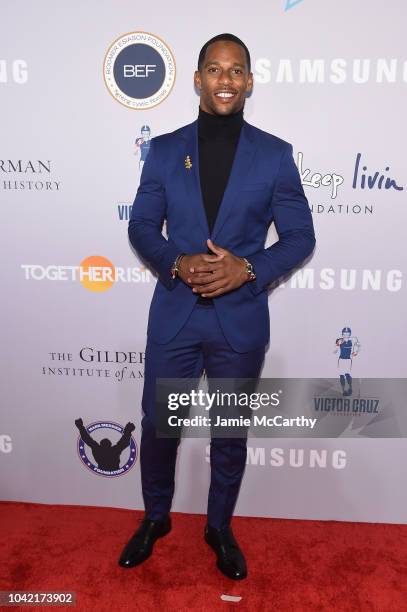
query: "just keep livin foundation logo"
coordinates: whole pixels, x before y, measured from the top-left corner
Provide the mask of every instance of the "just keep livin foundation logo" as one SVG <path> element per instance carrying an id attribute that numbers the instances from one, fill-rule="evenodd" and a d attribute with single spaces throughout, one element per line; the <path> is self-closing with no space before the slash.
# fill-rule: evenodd
<path id="1" fill-rule="evenodd" d="M 78 265 L 50 265 L 46 266 L 35 264 L 22 264 L 25 280 L 34 281 L 53 281 L 78 282 L 86 289 L 93 292 L 104 292 L 110 289 L 115 284 L 119 282 L 126 283 L 152 283 L 155 279 L 154 275 L 146 268 L 142 266 L 136 267 L 119 267 L 114 265 L 110 260 L 103 256 L 95 255 L 86 258 Z"/>
<path id="2" fill-rule="evenodd" d="M 160 104 L 170 93 L 174 85 L 176 70 L 174 57 L 169 47 L 162 39 L 155 35 L 147 32 L 137 31 L 122 35 L 111 44 L 105 55 L 103 69 L 104 80 L 109 93 L 120 103 L 128 108 L 139 110 L 146 110 Z"/>

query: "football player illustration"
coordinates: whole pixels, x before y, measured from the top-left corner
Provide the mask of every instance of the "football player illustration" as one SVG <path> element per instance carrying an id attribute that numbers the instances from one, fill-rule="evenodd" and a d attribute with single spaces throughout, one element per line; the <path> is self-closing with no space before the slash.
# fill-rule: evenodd
<path id="1" fill-rule="evenodd" d="M 337 338 L 335 343 L 336 347 L 334 354 L 339 352 L 338 361 L 339 378 L 342 390 L 344 396 L 348 396 L 352 395 L 352 377 L 351 375 L 353 358 L 358 355 L 361 347 L 360 343 L 357 337 L 352 335 L 351 329 L 348 327 L 344 327 L 341 333 L 342 333 L 341 337 Z M 348 387 L 346 390 L 346 384 L 347 383 Z"/>
<path id="2" fill-rule="evenodd" d="M 141 129 L 141 137 L 136 138 L 135 145 L 135 155 L 139 157 L 139 163 L 138 165 L 140 173 L 148 154 L 150 147 L 151 131 L 149 125 L 143 125 Z"/>

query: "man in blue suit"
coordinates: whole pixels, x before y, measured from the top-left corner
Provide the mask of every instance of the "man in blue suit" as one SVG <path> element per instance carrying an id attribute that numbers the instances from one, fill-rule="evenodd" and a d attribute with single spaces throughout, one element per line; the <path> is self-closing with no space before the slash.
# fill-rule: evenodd
<path id="1" fill-rule="evenodd" d="M 267 288 L 271 283 L 297 266 L 312 252 L 315 242 L 312 218 L 289 143 L 249 124 L 243 118 L 244 103 L 253 86 L 249 52 L 245 44 L 232 34 L 221 34 L 208 41 L 201 49 L 193 81 L 200 93 L 199 118 L 190 124 L 151 140 L 149 154 L 144 165 L 128 228 L 130 243 L 158 275 L 148 317 L 140 458 L 143 495 L 146 513 L 141 525 L 126 545 L 119 560 L 121 567 L 133 567 L 149 557 L 158 538 L 167 534 L 171 528 L 170 510 L 174 489 L 174 473 L 179 439 L 158 437 L 155 428 L 155 387 L 157 378 L 199 378 L 204 368 L 208 378 L 259 378 L 270 334 Z M 246 438 L 213 438 L 210 446 L 211 478 L 204 538 L 216 553 L 218 568 L 231 579 L 243 579 L 247 574 L 246 563 L 230 525 L 246 462 Z M 273 221 L 280 240 L 265 249 L 268 229 Z M 165 219 L 168 239 L 161 233 Z"/>

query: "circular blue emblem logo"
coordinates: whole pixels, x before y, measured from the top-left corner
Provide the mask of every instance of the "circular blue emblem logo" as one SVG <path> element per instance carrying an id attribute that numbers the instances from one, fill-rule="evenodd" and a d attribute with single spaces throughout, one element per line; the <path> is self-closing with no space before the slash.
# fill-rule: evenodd
<path id="1" fill-rule="evenodd" d="M 106 86 L 113 97 L 126 107 L 138 110 L 145 110 L 161 103 L 169 94 L 175 82 L 175 60 L 171 51 L 164 41 L 151 33 L 143 32 L 132 32 L 122 36 L 114 41 L 107 51 L 104 62 L 104 78 Z"/>
<path id="2" fill-rule="evenodd" d="M 137 456 L 137 446 L 131 434 L 135 428 L 134 424 L 129 423 L 124 427 L 117 423 L 108 421 L 91 423 L 86 428 L 82 426 L 77 444 L 77 448 L 79 456 L 83 464 L 90 470 L 99 475 L 107 477 L 115 477 L 120 476 L 126 473 L 133 467 L 136 462 Z"/>

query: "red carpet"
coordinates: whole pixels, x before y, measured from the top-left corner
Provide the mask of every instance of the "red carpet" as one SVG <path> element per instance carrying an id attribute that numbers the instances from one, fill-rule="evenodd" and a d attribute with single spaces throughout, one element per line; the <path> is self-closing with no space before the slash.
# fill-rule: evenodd
<path id="1" fill-rule="evenodd" d="M 401 525 L 244 518 L 233 518 L 234 532 L 247 558 L 249 577 L 241 582 L 235 582 L 222 576 L 215 566 L 215 555 L 202 539 L 205 516 L 173 513 L 173 531 L 156 543 L 153 556 L 141 566 L 128 570 L 118 567 L 117 560 L 122 548 L 139 523 L 143 513 L 118 509 L 2 502 L 0 506 L 1 548 L 0 590 L 76 591 L 78 604 L 65 610 L 118 612 L 125 611 L 249 610 L 254 611 L 356 611 L 401 612 L 407 609 L 407 525 Z M 221 594 L 242 596 L 240 603 L 228 603 L 220 599 Z M 24 606 L 6 609 L 48 609 Z"/>

